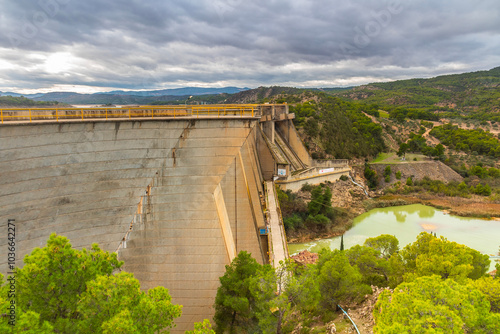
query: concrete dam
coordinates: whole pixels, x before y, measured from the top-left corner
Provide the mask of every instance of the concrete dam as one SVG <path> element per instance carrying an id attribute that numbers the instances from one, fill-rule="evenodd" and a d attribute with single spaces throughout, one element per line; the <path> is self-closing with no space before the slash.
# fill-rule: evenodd
<path id="1" fill-rule="evenodd" d="M 98 243 L 102 249 L 116 253 L 125 263 L 122 269 L 134 273 L 144 290 L 160 285 L 168 288 L 174 303 L 183 305 L 183 316 L 177 320 L 175 331 L 191 330 L 193 323 L 213 316 L 214 298 L 226 265 L 242 250 L 249 251 L 258 262 L 276 264 L 288 256 L 279 208 L 274 193 L 274 183 L 293 190 L 306 182 L 313 184 L 328 180 L 333 181 L 350 172 L 347 161 L 315 161 L 310 156 L 297 134 L 287 105 L 265 105 L 150 107 L 125 108 L 47 109 L 0 110 L 0 227 L 6 237 L 8 219 L 16 219 L 16 266 L 22 266 L 22 258 L 36 247 L 43 247 L 52 232 L 68 237 L 75 248 L 89 248 L 92 243 Z M 7 237 L 0 239 L 0 272 L 7 274 Z"/>

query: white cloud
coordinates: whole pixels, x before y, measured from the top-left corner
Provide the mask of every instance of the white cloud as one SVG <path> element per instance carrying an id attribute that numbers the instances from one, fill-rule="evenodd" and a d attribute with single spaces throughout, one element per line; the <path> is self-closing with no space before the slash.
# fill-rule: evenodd
<path id="1" fill-rule="evenodd" d="M 10 1 L 0 0 L 2 4 L 2 20 L 0 24 L 0 90 L 28 89 L 65 90 L 75 86 L 78 90 L 141 89 L 168 88 L 183 86 L 211 86 L 232 85 L 254 87 L 262 85 L 319 86 L 353 85 L 413 77 L 423 77 L 493 68 L 500 65 L 500 3 L 496 0 L 440 2 L 428 0 L 401 0 L 397 11 L 391 11 L 391 3 L 399 1 L 347 0 L 332 1 L 320 0 L 257 0 L 253 1 L 231 0 L 153 0 L 146 2 L 127 0 L 118 2 L 86 1 L 61 1 L 58 8 L 47 14 L 47 20 L 38 22 L 33 19 L 43 11 L 37 0 Z M 17 44 L 12 42 L 12 36 L 20 37 Z"/>

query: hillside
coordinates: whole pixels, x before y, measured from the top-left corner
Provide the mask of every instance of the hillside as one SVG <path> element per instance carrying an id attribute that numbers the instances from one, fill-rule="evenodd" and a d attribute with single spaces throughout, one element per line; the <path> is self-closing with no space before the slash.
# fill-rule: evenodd
<path id="1" fill-rule="evenodd" d="M 339 92 L 333 92 L 334 95 L 352 101 L 362 101 L 369 104 L 376 104 L 381 108 L 390 112 L 399 108 L 414 109 L 406 112 L 418 112 L 426 118 L 430 117 L 424 113 L 437 113 L 445 117 L 499 121 L 500 103 L 500 67 L 486 71 L 481 71 L 461 74 L 440 76 L 428 79 L 413 79 L 382 83 L 374 83 Z"/>
<path id="2" fill-rule="evenodd" d="M 273 87 L 261 87 L 254 89 L 248 90 L 238 93 L 232 95 L 228 97 L 226 103 L 258 103 L 273 102 L 277 103 L 290 102 L 300 102 L 298 95 L 308 90 L 289 87 L 271 86 Z"/>
<path id="3" fill-rule="evenodd" d="M 5 108 L 7 107 L 12 108 L 35 107 L 41 108 L 42 107 L 51 107 L 56 105 L 65 106 L 65 104 L 57 101 L 36 101 L 24 97 L 0 96 L 0 108 Z"/>

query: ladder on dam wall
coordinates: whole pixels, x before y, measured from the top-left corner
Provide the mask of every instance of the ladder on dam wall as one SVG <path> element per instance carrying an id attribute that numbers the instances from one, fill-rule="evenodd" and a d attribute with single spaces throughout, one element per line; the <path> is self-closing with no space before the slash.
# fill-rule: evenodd
<path id="1" fill-rule="evenodd" d="M 286 237 L 283 222 L 275 189 L 275 185 L 273 181 L 266 181 L 265 185 L 267 210 L 269 215 L 269 235 L 270 233 L 269 242 L 269 259 L 270 263 L 274 268 L 278 268 L 281 262 L 283 262 L 290 257 L 289 255 Z"/>

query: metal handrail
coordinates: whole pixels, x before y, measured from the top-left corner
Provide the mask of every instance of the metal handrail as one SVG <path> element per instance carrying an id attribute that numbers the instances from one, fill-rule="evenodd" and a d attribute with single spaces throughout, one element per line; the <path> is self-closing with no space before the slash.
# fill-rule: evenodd
<path id="1" fill-rule="evenodd" d="M 75 119 L 85 121 L 91 119 L 103 119 L 107 120 L 121 118 L 151 118 L 204 117 L 220 117 L 224 116 L 237 117 L 253 117 L 258 116 L 259 104 L 227 104 L 225 105 L 190 105 L 168 106 L 153 106 L 123 107 L 116 108 L 104 107 L 76 108 L 71 107 L 67 108 L 63 107 L 41 108 L 0 108 L 0 119 L 2 124 L 11 121 L 22 122 L 47 121 L 51 120 L 57 122 L 70 119 Z M 222 107 L 224 111 L 222 116 L 220 112 Z"/>

